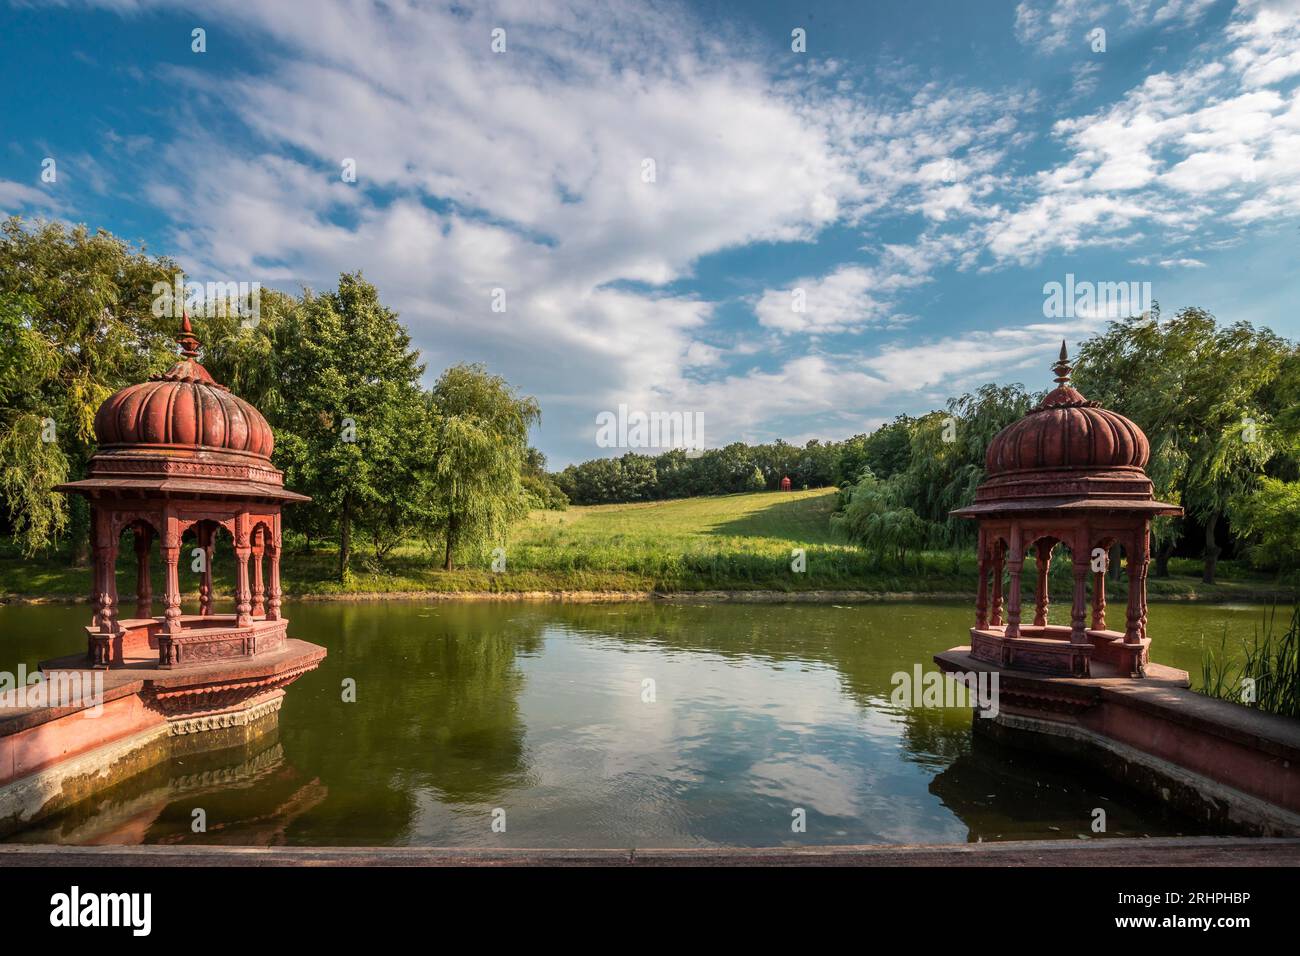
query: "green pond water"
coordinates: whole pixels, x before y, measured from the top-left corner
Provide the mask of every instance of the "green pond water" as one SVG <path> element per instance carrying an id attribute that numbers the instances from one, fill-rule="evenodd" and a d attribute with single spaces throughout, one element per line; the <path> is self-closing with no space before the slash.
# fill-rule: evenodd
<path id="1" fill-rule="evenodd" d="M 890 703 L 893 673 L 931 664 L 932 654 L 966 641 L 972 611 L 957 604 L 776 605 L 538 605 L 412 602 L 288 604 L 291 635 L 327 646 L 329 659 L 289 688 L 276 731 L 247 748 L 173 759 L 11 839 L 51 842 L 560 847 L 740 846 L 936 842 L 1204 833 L 1198 826 L 1080 767 L 973 739 L 968 708 L 900 708 Z M 1265 608 L 1156 604 L 1149 612 L 1155 659 L 1199 675 L 1202 647 L 1251 636 Z M 88 611 L 83 606 L 0 606 L 0 670 L 75 650 Z M 1107 833 L 1091 832 L 1092 810 L 1106 809 Z M 206 833 L 192 832 L 193 810 L 206 813 Z M 343 701 L 344 681 L 355 680 L 356 702 Z M 805 811 L 806 832 L 791 830 L 797 809 Z"/>

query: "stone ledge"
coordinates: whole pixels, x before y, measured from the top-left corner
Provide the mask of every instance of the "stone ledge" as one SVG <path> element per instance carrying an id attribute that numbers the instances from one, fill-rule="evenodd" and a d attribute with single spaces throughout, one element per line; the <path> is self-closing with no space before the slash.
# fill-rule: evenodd
<path id="1" fill-rule="evenodd" d="M 1212 866 L 1229 867 L 1300 866 L 1300 839 L 1170 838 L 1020 841 L 930 845 L 862 845 L 751 848 L 479 849 L 402 847 L 240 847 L 160 845 L 83 847 L 24 844 L 0 844 L 0 867 L 78 866 L 85 867 L 122 867 L 455 866 L 756 866 L 989 867 L 993 866 L 1124 867 Z"/>

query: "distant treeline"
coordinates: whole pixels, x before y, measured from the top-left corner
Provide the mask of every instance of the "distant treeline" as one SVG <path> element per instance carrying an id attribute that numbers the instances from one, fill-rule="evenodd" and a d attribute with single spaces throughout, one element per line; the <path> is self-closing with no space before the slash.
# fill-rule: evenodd
<path id="1" fill-rule="evenodd" d="M 1269 330 L 1241 322 L 1224 326 L 1202 308 L 1186 308 L 1165 319 L 1156 305 L 1150 313 L 1113 322 L 1106 331 L 1081 343 L 1073 381 L 1088 398 L 1129 417 L 1145 431 L 1152 449 L 1148 469 L 1158 499 L 1183 506 L 1185 517 L 1154 522 L 1154 574 L 1164 577 L 1174 551 L 1204 559 L 1204 581 L 1214 583 L 1218 557 L 1229 549 L 1261 569 L 1289 572 L 1300 569 L 1300 347 Z M 902 415 L 871 433 L 836 442 L 811 441 L 800 447 L 781 442 L 752 446 L 738 443 L 691 458 L 681 451 L 586 461 L 550 476 L 572 502 L 586 505 L 777 489 L 785 476 L 795 488 L 838 486 L 841 500 L 832 521 L 848 539 L 899 563 L 920 549 L 971 546 L 975 523 L 950 517 L 950 511 L 970 502 L 984 475 L 985 450 L 996 433 L 1031 410 L 1045 393 L 1017 385 L 985 387 L 949 400 L 946 408 L 915 417 Z M 1048 378 L 1049 353 L 1035 381 Z"/>
<path id="2" fill-rule="evenodd" d="M 854 479 L 874 456 L 883 462 L 894 437 L 881 431 L 875 436 L 859 435 L 841 442 L 810 441 L 801 447 L 778 440 L 770 444 L 748 445 L 740 442 L 694 454 L 676 448 L 654 456 L 630 452 L 618 458 L 599 458 L 572 465 L 550 476 L 572 503 L 585 505 L 633 502 L 778 489 L 783 478 L 789 478 L 794 489 L 833 486 Z"/>

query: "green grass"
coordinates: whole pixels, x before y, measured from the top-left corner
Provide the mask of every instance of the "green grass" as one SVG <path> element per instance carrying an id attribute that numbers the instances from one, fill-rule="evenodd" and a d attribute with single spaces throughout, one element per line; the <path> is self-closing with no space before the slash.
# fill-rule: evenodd
<path id="1" fill-rule="evenodd" d="M 910 568 L 877 567 L 874 558 L 832 536 L 828 520 L 836 499 L 833 489 L 800 492 L 744 494 L 633 504 L 574 507 L 564 512 L 536 512 L 518 527 L 506 547 L 507 572 L 492 574 L 489 554 L 471 556 L 458 571 L 444 573 L 421 547 L 410 545 L 389 562 L 384 575 L 360 571 L 348 587 L 350 591 L 643 591 L 864 589 L 900 591 L 912 588 Z M 961 578 L 951 554 L 922 558 L 932 590 L 961 590 Z M 302 591 L 331 593 L 342 589 L 295 559 L 289 573 Z M 790 569 L 795 547 L 805 550 L 808 571 L 799 574 Z M 966 564 L 973 571 L 973 555 Z"/>
<path id="2" fill-rule="evenodd" d="M 905 563 L 881 561 L 831 534 L 829 519 L 837 498 L 833 488 L 784 493 L 766 492 L 634 504 L 574 507 L 564 512 L 535 512 L 517 527 L 506 547 L 507 570 L 499 574 L 490 571 L 491 554 L 461 555 L 461 569 L 442 572 L 440 558 L 415 542 L 399 547 L 381 569 L 375 567 L 361 542 L 355 554 L 353 577 L 345 587 L 335 580 L 336 552 L 330 547 L 306 555 L 288 542 L 281 575 L 288 595 L 416 592 L 633 591 L 772 590 L 776 591 L 855 590 L 889 593 L 965 594 L 973 592 L 976 571 L 974 549 L 909 555 Z M 0 595 L 81 596 L 89 589 L 88 570 L 69 567 L 65 555 L 26 560 L 0 547 Z M 1174 563 L 1172 579 L 1150 582 L 1153 595 L 1231 599 L 1268 589 L 1267 580 L 1246 576 L 1230 562 L 1220 563 L 1226 582 L 1208 589 L 1199 583 L 1199 565 Z M 128 547 L 119 564 L 119 596 L 124 609 L 130 606 L 134 584 L 134 561 Z M 214 569 L 218 594 L 229 594 L 234 562 L 218 551 Z M 790 568 L 795 547 L 806 551 L 807 572 L 797 573 Z M 186 560 L 182 565 L 182 589 L 189 593 L 197 586 Z M 154 594 L 163 592 L 155 554 Z"/>

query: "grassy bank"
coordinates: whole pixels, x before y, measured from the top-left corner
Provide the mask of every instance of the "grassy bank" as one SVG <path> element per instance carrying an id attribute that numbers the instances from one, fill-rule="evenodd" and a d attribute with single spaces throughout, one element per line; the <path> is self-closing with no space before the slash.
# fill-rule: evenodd
<path id="1" fill-rule="evenodd" d="M 323 596 L 370 593 L 435 592 L 519 592 L 866 591 L 880 593 L 965 594 L 974 590 L 975 553 L 934 552 L 909 556 L 905 562 L 882 561 L 832 535 L 828 521 L 837 497 L 831 488 L 789 493 L 765 492 L 636 504 L 574 507 L 565 512 L 536 512 L 517 528 L 506 549 L 506 572 L 492 573 L 490 554 L 470 556 L 457 571 L 442 572 L 438 558 L 417 542 L 400 547 L 381 570 L 370 566 L 365 551 L 358 552 L 353 578 L 345 587 L 335 580 L 336 552 L 328 547 L 309 554 L 290 549 L 281 566 L 286 594 Z M 90 588 L 87 570 L 69 567 L 66 555 L 26 560 L 9 549 L 0 551 L 0 595 L 30 597 L 81 597 Z M 1152 597 L 1222 600 L 1261 598 L 1273 590 L 1271 579 L 1247 575 L 1231 562 L 1220 563 L 1223 580 L 1212 588 L 1200 585 L 1198 564 L 1174 561 L 1172 578 L 1149 582 Z M 118 567 L 122 605 L 128 606 L 134 589 L 134 557 L 125 553 Z M 229 594 L 233 580 L 233 560 L 219 552 L 214 563 L 217 592 Z M 186 560 L 182 566 L 182 589 L 193 591 L 197 581 Z M 791 569 L 793 549 L 804 549 L 806 572 Z M 1056 562 L 1061 579 L 1057 594 L 1068 590 L 1066 562 Z M 160 570 L 155 566 L 155 595 L 162 592 Z"/>

